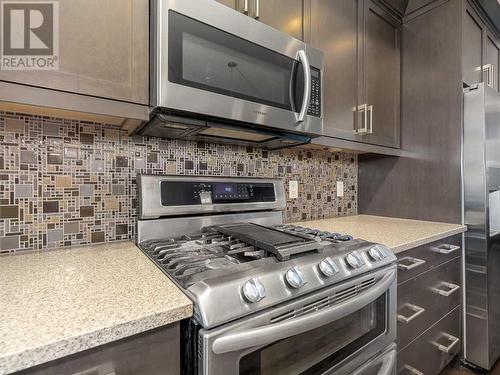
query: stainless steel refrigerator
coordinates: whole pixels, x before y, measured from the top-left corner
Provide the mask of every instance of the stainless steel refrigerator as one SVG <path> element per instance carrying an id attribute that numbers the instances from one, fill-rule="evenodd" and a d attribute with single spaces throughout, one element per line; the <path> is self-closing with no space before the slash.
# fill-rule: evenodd
<path id="1" fill-rule="evenodd" d="M 500 355 L 500 93 L 482 83 L 465 90 L 464 97 L 463 164 L 464 223 L 469 227 L 465 235 L 465 273 L 464 346 L 464 360 L 470 364 L 489 370 Z"/>

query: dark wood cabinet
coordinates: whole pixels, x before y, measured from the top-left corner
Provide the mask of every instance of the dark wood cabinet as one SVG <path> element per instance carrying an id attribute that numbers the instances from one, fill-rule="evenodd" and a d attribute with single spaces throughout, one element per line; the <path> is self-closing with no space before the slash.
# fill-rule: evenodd
<path id="1" fill-rule="evenodd" d="M 400 141 L 400 24 L 382 8 L 372 1 L 366 1 L 365 6 L 365 31 L 364 44 L 365 48 L 364 67 L 364 77 L 365 83 L 364 92 L 367 104 L 369 131 L 362 139 L 366 143 L 392 147 L 400 147 Z"/>
<path id="2" fill-rule="evenodd" d="M 0 80 L 14 83 L 91 96 L 145 105 L 149 105 L 149 61 L 147 57 L 149 52 L 149 0 L 111 0 L 103 2 L 99 0 L 75 0 L 59 2 L 59 70 L 0 70 Z M 68 96 L 68 101 L 73 100 Z"/>
<path id="3" fill-rule="evenodd" d="M 460 323 L 459 314 L 461 303 L 462 284 L 461 271 L 462 235 L 456 235 L 408 250 L 397 254 L 398 260 L 398 289 L 397 293 L 398 307 L 398 370 L 407 373 L 420 373 L 428 375 L 437 375 L 460 351 Z M 440 322 L 444 320 L 455 311 L 454 315 L 457 319 L 445 329 Z M 428 355 L 441 359 L 432 363 L 424 363 L 420 360 Z M 442 346 L 437 345 L 433 342 L 426 342 L 427 338 L 437 336 Z"/>
<path id="4" fill-rule="evenodd" d="M 499 91 L 499 79 L 498 70 L 499 66 L 500 38 L 495 31 L 488 27 L 486 21 L 480 17 L 475 7 L 466 2 L 463 8 L 463 30 L 462 47 L 463 55 L 462 59 L 463 75 L 463 82 L 469 86 L 480 82 L 484 82 L 496 90 Z"/>
<path id="5" fill-rule="evenodd" d="M 460 182 L 462 117 L 461 108 L 463 98 L 462 89 L 462 68 L 461 64 L 462 48 L 461 28 L 462 4 L 458 1 L 447 1 L 405 23 L 403 27 L 402 68 L 402 85 L 401 148 L 404 154 L 400 157 L 375 157 L 371 155 L 362 155 L 359 159 L 358 184 L 358 213 L 456 223 L 461 223 L 461 193 Z"/>
<path id="6" fill-rule="evenodd" d="M 370 144 L 398 148 L 400 144 L 400 23 L 388 10 L 372 0 L 341 0 L 330 2 L 311 0 L 311 44 L 325 52 L 324 93 L 324 128 L 326 136 Z"/>
<path id="7" fill-rule="evenodd" d="M 463 75 L 463 82 L 469 86 L 477 83 L 482 82 L 482 48 L 483 30 L 479 19 L 469 8 L 464 9 L 463 24 L 463 37 L 462 41 L 463 45 L 462 47 L 463 55 L 462 61 Z"/>
<path id="8" fill-rule="evenodd" d="M 138 374 L 145 375 L 180 375 L 180 323 L 173 324 L 113 342 L 44 364 L 15 373 L 17 375 L 134 375 Z"/>
<path id="9" fill-rule="evenodd" d="M 343 0 L 335 1 L 311 0 L 311 42 L 313 46 L 323 51 L 325 56 L 325 65 L 323 81 L 324 99 L 323 107 L 324 111 L 325 131 L 328 136 L 351 140 L 357 140 L 356 130 L 359 126 L 360 117 L 356 109 L 361 101 L 360 93 L 361 89 L 361 66 L 358 57 L 362 50 L 362 34 L 358 31 L 362 29 L 363 11 L 363 0 Z"/>

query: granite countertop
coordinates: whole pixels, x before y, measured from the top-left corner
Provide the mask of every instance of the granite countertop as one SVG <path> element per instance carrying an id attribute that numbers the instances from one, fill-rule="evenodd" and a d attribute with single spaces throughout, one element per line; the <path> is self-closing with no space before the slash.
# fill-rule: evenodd
<path id="1" fill-rule="evenodd" d="M 356 238 L 361 238 L 369 241 L 383 244 L 390 248 L 395 254 L 424 244 L 442 239 L 466 231 L 467 227 L 463 225 L 424 221 L 394 218 L 368 215 L 356 215 L 327 219 L 315 220 L 298 222 L 294 224 L 327 231 L 338 232 L 344 234 L 349 234 Z"/>
<path id="2" fill-rule="evenodd" d="M 0 256 L 0 374 L 10 373 L 59 358 L 190 317 L 192 313 L 192 303 L 131 241 L 9 256 Z"/>

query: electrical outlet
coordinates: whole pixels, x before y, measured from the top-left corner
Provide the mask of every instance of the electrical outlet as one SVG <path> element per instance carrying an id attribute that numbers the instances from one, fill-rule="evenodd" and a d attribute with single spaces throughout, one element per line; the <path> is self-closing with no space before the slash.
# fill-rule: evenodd
<path id="1" fill-rule="evenodd" d="M 344 185 L 343 181 L 337 181 L 337 186 L 336 191 L 337 197 L 343 197 L 344 193 Z"/>
<path id="2" fill-rule="evenodd" d="M 298 198 L 298 181 L 294 180 L 290 180 L 292 181 L 289 181 L 289 197 L 290 199 L 294 199 Z"/>

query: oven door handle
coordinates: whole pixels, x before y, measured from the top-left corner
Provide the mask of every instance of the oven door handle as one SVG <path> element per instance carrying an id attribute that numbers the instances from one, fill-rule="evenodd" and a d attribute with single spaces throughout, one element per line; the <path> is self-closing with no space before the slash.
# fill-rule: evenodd
<path id="1" fill-rule="evenodd" d="M 304 93 L 300 112 L 296 117 L 297 125 L 303 122 L 307 113 L 310 101 L 311 89 L 311 72 L 308 58 L 305 50 L 298 50 L 297 56 L 302 65 L 303 72 L 304 76 Z"/>
<path id="2" fill-rule="evenodd" d="M 385 358 L 381 367 L 377 374 L 378 375 L 389 375 L 393 374 L 396 363 L 396 357 L 397 355 L 396 350 L 392 350 L 389 355 Z"/>
<path id="3" fill-rule="evenodd" d="M 293 319 L 233 333 L 229 333 L 215 339 L 212 345 L 212 349 L 215 354 L 220 354 L 237 351 L 253 347 L 265 345 L 290 337 L 312 330 L 342 318 L 357 311 L 373 302 L 386 292 L 395 281 L 396 277 L 396 271 L 392 270 L 386 274 L 373 286 L 368 290 L 361 293 L 357 296 L 331 307 Z"/>
<path id="4" fill-rule="evenodd" d="M 366 365 L 352 373 L 351 375 L 362 375 L 368 372 L 368 370 L 377 365 L 381 365 L 376 375 L 389 375 L 393 374 L 396 364 L 396 360 L 397 354 L 396 349 L 392 349 L 381 358 L 378 358 L 372 361 L 367 363 Z"/>

